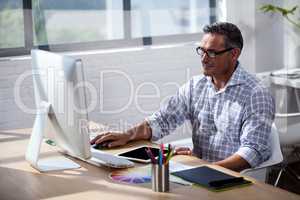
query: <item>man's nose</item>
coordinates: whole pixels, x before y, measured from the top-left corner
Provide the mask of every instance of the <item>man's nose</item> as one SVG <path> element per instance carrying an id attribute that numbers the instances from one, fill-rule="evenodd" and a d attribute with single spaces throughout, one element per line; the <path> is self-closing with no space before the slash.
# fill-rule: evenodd
<path id="1" fill-rule="evenodd" d="M 201 60 L 203 63 L 207 63 L 209 59 L 209 55 L 208 57 L 207 53 L 205 53 L 201 56 Z"/>

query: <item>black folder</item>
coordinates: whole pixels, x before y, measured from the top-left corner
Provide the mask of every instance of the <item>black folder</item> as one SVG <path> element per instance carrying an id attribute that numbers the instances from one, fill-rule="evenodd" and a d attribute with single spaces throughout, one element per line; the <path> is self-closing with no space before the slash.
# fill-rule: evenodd
<path id="1" fill-rule="evenodd" d="M 172 174 L 190 182 L 203 186 L 211 190 L 213 190 L 217 191 L 226 189 L 238 186 L 242 186 L 251 184 L 252 182 L 248 180 L 246 180 L 242 177 L 236 177 L 206 166 L 200 166 L 202 167 L 198 167 L 190 169 L 174 172 Z"/>

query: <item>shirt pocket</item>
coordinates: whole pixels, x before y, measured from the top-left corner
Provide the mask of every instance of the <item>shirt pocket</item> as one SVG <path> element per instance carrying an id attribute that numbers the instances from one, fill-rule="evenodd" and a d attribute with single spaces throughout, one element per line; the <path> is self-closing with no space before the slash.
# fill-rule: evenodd
<path id="1" fill-rule="evenodd" d="M 198 127 L 198 134 L 203 135 L 200 137 L 209 137 L 216 134 L 216 127 L 213 118 L 213 116 L 211 112 L 202 110 L 202 111 L 199 112 L 198 117 L 199 126 Z"/>
<path id="2" fill-rule="evenodd" d="M 220 115 L 215 117 L 216 124 L 218 135 L 221 137 L 225 137 L 227 141 L 228 140 L 233 141 L 238 141 L 239 139 L 238 137 L 241 124 L 241 118 L 242 106 L 235 102 L 233 103 L 228 103 L 223 106 L 222 110 Z"/>

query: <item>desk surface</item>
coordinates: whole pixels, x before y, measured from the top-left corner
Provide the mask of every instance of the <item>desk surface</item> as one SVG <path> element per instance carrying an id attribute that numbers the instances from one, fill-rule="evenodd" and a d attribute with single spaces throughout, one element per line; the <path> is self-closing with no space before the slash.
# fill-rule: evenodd
<path id="1" fill-rule="evenodd" d="M 2 153 L 0 155 L 0 199 L 6 200 L 19 199 L 68 199 L 73 200 L 80 199 L 117 199 L 115 200 L 136 199 L 140 200 L 147 199 L 188 199 L 200 199 L 204 200 L 209 199 L 241 199 L 246 200 L 261 199 L 265 200 L 300 199 L 300 196 L 263 183 L 257 182 L 250 186 L 230 190 L 222 192 L 213 192 L 201 187 L 193 186 L 183 186 L 171 183 L 169 193 L 157 193 L 152 191 L 150 185 L 144 186 L 120 184 L 109 179 L 108 175 L 111 170 L 106 168 L 96 167 L 80 161 L 76 160 L 82 167 L 75 170 L 69 170 L 46 173 L 40 173 L 34 169 L 25 161 L 24 156 L 28 142 L 30 129 L 18 129 L 20 130 L 0 131 L 0 145 Z M 190 165 L 197 165 L 205 163 L 197 158 L 185 156 L 176 156 L 172 159 Z M 42 155 L 49 156 L 57 153 L 47 147 L 50 145 L 43 145 L 42 151 Z M 214 167 L 233 174 L 237 175 L 238 173 L 216 166 Z"/>

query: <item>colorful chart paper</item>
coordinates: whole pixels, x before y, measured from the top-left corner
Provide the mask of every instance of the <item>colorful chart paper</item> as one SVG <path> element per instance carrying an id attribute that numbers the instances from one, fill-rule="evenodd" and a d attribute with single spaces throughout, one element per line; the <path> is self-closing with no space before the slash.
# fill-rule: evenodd
<path id="1" fill-rule="evenodd" d="M 150 166 L 142 166 L 144 167 L 127 168 L 129 169 L 117 170 L 112 172 L 109 177 L 114 181 L 130 184 L 138 184 L 147 183 L 151 182 L 151 170 Z"/>

